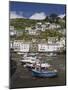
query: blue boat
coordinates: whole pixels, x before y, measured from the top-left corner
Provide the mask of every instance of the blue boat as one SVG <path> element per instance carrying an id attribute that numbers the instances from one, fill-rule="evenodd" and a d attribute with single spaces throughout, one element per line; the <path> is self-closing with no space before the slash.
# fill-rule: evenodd
<path id="1" fill-rule="evenodd" d="M 47 70 L 43 71 L 44 70 L 38 71 L 40 70 L 33 69 L 32 72 L 32 76 L 35 77 L 53 77 L 57 76 L 57 70 L 53 70 L 51 71 Z"/>

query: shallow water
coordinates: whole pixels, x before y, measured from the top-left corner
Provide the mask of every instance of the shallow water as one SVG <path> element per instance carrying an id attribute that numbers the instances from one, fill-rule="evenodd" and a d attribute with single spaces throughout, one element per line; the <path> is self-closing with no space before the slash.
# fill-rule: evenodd
<path id="1" fill-rule="evenodd" d="M 66 78 L 65 73 L 66 69 L 65 71 L 66 64 L 65 66 L 66 60 L 65 62 L 66 58 L 65 60 L 65 55 L 59 55 L 55 56 L 42 56 L 42 59 L 39 59 L 43 61 L 41 62 L 46 62 L 52 65 L 54 65 L 52 66 L 58 70 L 58 76 L 53 78 L 38 78 L 32 77 L 32 75 L 31 71 L 30 71 L 26 68 L 22 67 L 24 66 L 22 65 L 21 64 L 18 60 L 17 68 L 16 71 L 10 79 L 10 88 L 26 88 L 35 87 L 39 87 L 54 86 L 62 86 L 66 84 Z"/>

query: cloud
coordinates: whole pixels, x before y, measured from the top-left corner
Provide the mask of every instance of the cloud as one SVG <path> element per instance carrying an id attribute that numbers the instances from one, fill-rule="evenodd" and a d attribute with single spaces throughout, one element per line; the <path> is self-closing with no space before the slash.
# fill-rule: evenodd
<path id="1" fill-rule="evenodd" d="M 62 14 L 57 17 L 60 17 L 62 19 L 65 15 L 66 14 Z"/>
<path id="2" fill-rule="evenodd" d="M 11 11 L 10 14 L 10 19 L 21 18 L 25 18 L 22 16 L 22 12 L 19 12 L 19 14 L 16 13 L 16 11 Z"/>
<path id="3" fill-rule="evenodd" d="M 45 13 L 43 12 L 39 12 L 41 13 L 34 13 L 32 16 L 31 15 L 29 19 L 41 20 L 45 19 L 46 17 Z"/>

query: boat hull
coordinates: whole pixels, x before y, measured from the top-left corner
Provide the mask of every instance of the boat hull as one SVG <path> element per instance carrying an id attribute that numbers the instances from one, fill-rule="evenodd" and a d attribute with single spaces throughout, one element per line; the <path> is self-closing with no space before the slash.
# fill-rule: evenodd
<path id="1" fill-rule="evenodd" d="M 44 71 L 46 72 L 40 71 L 42 72 L 38 71 L 32 70 L 32 76 L 35 77 L 53 77 L 57 76 L 57 72 L 51 71 Z"/>

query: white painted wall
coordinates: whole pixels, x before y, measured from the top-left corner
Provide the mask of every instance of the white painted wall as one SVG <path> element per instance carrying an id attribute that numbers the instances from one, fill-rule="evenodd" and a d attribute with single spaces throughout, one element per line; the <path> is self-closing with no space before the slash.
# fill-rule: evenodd
<path id="1" fill-rule="evenodd" d="M 31 35 L 35 35 L 36 34 L 36 30 L 29 30 L 29 34 Z"/>
<path id="2" fill-rule="evenodd" d="M 18 41 L 17 41 L 13 43 L 13 47 L 15 51 L 25 52 L 29 52 L 29 45 L 30 47 L 29 43 L 25 43 Z"/>
<path id="3" fill-rule="evenodd" d="M 61 47 L 63 47 L 58 44 L 53 44 L 55 45 L 51 44 L 38 44 L 38 51 L 41 52 L 50 52 L 58 50 L 60 50 Z"/>
<path id="4" fill-rule="evenodd" d="M 29 52 L 29 44 L 21 44 L 20 42 L 20 51 L 23 52 Z"/>

